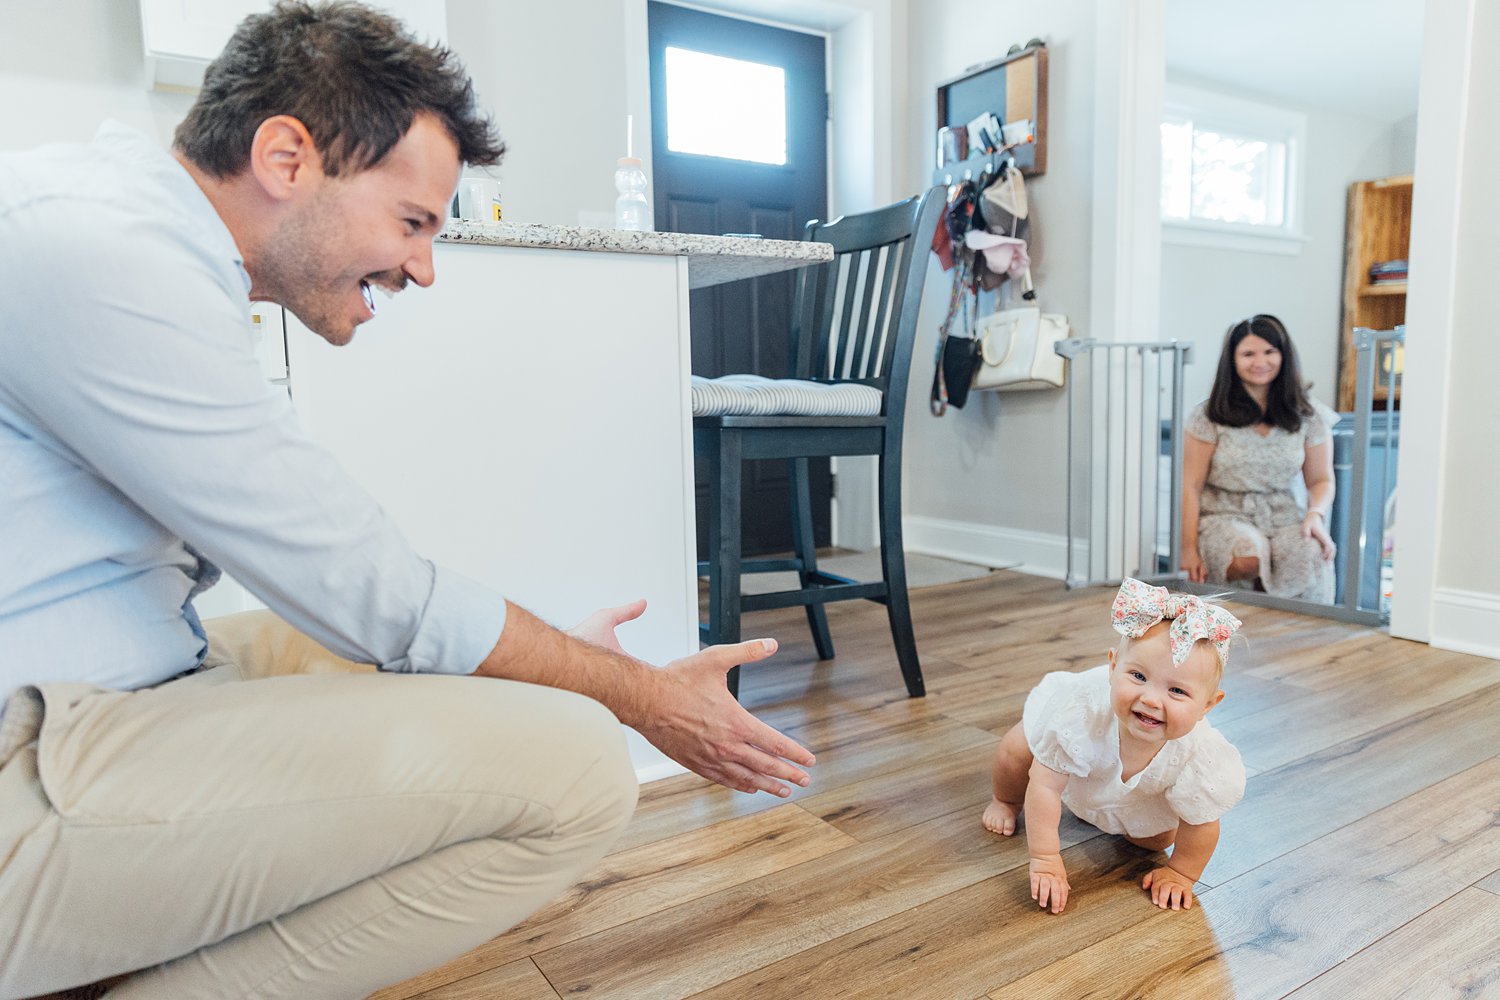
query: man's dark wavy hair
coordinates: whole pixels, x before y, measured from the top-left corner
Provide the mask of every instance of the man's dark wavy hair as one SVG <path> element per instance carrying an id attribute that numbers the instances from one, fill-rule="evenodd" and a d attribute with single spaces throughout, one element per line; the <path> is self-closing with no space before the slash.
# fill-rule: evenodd
<path id="1" fill-rule="evenodd" d="M 1293 433 L 1300 429 L 1303 420 L 1315 414 L 1302 379 L 1296 349 L 1283 323 L 1270 314 L 1258 314 L 1231 325 L 1226 334 L 1213 386 L 1206 409 L 1207 419 L 1222 426 L 1243 427 L 1264 422 Z M 1268 342 L 1281 353 L 1281 366 L 1277 377 L 1269 387 L 1265 411 L 1249 395 L 1236 371 L 1234 355 L 1241 342 L 1252 334 Z"/>
<path id="2" fill-rule="evenodd" d="M 236 176 L 247 167 L 254 133 L 268 117 L 290 114 L 307 126 L 328 176 L 365 170 L 379 163 L 409 130 L 417 113 L 428 112 L 438 117 L 457 144 L 461 161 L 478 167 L 498 163 L 506 149 L 490 118 L 478 110 L 471 80 L 451 50 L 419 43 L 395 18 L 347 0 L 325 3 L 283 0 L 269 12 L 244 18 L 220 55 L 208 66 L 203 89 L 173 138 L 177 148 L 206 173 L 221 179 Z"/>

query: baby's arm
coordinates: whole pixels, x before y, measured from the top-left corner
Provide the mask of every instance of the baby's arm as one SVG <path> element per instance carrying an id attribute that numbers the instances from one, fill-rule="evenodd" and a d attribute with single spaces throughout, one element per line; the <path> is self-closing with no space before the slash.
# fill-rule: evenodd
<path id="1" fill-rule="evenodd" d="M 1194 825 L 1183 822 L 1179 824 L 1175 844 L 1167 866 L 1150 871 L 1143 879 L 1143 887 L 1151 892 L 1152 903 L 1162 908 L 1190 909 L 1193 902 L 1192 888 L 1201 876 L 1216 847 L 1221 826 L 1217 819 L 1205 824 Z"/>
<path id="2" fill-rule="evenodd" d="M 1062 912 L 1066 904 L 1070 888 L 1060 853 L 1059 827 L 1062 807 L 1061 794 L 1069 779 L 1069 775 L 1054 770 L 1034 760 L 1030 770 L 1024 805 L 1028 845 L 1031 895 L 1043 909 L 1049 907 L 1054 914 Z"/>

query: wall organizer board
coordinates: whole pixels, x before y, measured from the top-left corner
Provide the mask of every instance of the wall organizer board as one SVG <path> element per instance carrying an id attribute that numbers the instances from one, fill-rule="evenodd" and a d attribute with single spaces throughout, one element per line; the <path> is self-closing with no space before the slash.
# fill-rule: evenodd
<path id="1" fill-rule="evenodd" d="M 1035 39 L 1026 48 L 990 62 L 971 67 L 962 74 L 940 83 L 937 88 L 937 129 L 950 128 L 962 134 L 959 150 L 949 149 L 945 160 L 939 144 L 938 173 L 963 177 L 966 167 L 973 176 L 1000 151 L 986 150 L 967 139 L 966 126 L 986 113 L 996 115 L 1004 132 L 1004 145 L 1025 176 L 1042 175 L 1046 170 L 1047 48 Z"/>

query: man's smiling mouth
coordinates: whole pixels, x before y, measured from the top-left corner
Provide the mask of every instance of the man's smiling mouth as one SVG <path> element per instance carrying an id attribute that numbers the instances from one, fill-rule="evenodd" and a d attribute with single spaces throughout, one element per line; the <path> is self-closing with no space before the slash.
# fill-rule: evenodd
<path id="1" fill-rule="evenodd" d="M 393 286 L 382 281 L 365 278 L 360 281 L 361 292 L 367 307 L 372 315 L 377 311 L 373 291 L 378 290 L 388 299 L 392 298 L 404 288 L 406 282 L 403 280 Z"/>

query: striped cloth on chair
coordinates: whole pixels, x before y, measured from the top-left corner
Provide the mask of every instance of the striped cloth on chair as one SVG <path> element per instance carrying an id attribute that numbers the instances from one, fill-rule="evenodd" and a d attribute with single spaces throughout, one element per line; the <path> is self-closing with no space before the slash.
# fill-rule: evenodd
<path id="1" fill-rule="evenodd" d="M 715 379 L 693 376 L 691 382 L 692 416 L 873 416 L 881 413 L 882 391 L 872 386 L 856 383 L 823 383 L 793 379 L 771 379 L 751 374 L 734 374 Z"/>

